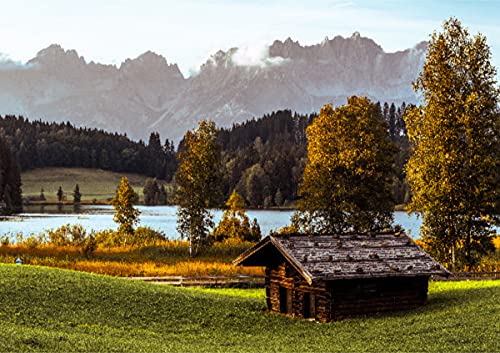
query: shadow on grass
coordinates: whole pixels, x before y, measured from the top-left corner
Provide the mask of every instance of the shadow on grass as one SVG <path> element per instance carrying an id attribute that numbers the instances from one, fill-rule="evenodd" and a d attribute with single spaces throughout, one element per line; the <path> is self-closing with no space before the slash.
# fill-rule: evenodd
<path id="1" fill-rule="evenodd" d="M 442 291 L 429 293 L 427 304 L 410 309 L 392 311 L 380 312 L 373 314 L 359 315 L 352 319 L 360 319 L 375 318 L 380 319 L 402 317 L 417 315 L 431 315 L 440 312 L 450 311 L 451 313 L 457 309 L 462 309 L 466 306 L 472 306 L 476 307 L 482 305 L 487 305 L 484 298 L 491 298 L 492 304 L 500 295 L 500 280 L 499 286 L 480 288 L 458 288 Z"/>

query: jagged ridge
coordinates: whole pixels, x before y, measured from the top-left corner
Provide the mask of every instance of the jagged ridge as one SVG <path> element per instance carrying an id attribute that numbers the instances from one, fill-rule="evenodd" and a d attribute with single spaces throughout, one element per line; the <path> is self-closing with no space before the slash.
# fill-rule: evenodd
<path id="1" fill-rule="evenodd" d="M 128 133 L 133 138 L 145 138 L 152 131 L 158 131 L 165 137 L 178 140 L 186 130 L 193 127 L 203 118 L 212 118 L 218 125 L 226 126 L 279 109 L 290 109 L 302 113 L 316 111 L 326 103 L 342 104 L 352 94 L 368 96 L 374 100 L 415 102 L 416 98 L 411 86 L 423 64 L 427 46 L 425 41 L 410 49 L 394 53 L 385 53 L 378 44 L 356 32 L 349 38 L 337 36 L 314 45 L 304 46 L 290 38 L 282 42 L 278 40 L 249 58 L 244 49 L 235 48 L 215 53 L 200 68 L 200 72 L 195 76 L 185 79 L 176 64 L 169 64 L 164 57 L 149 51 L 134 59 L 127 59 L 119 67 L 88 62 L 74 50 L 64 50 L 60 45 L 52 45 L 42 50 L 25 65 L 13 65 L 11 61 L 0 65 L 0 114 L 24 114 L 30 117 L 59 121 L 70 121 L 77 125 L 84 125 Z"/>

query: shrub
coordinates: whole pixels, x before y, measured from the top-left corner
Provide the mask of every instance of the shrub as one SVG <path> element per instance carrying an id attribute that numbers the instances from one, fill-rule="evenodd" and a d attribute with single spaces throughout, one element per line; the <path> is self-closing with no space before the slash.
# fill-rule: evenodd
<path id="1" fill-rule="evenodd" d="M 166 236 L 163 232 L 155 230 L 151 228 L 147 227 L 138 227 L 135 231 L 133 236 L 128 244 L 134 246 L 142 246 L 155 245 L 160 242 L 167 240 Z"/>
<path id="2" fill-rule="evenodd" d="M 0 237 L 0 244 L 3 246 L 8 246 L 10 244 L 10 240 L 8 236 L 5 235 Z"/>
<path id="3" fill-rule="evenodd" d="M 112 247 L 121 246 L 125 243 L 125 239 L 124 235 L 116 231 L 110 230 L 104 230 L 93 233 L 96 245 L 98 246 L 107 248 Z"/>
<path id="4" fill-rule="evenodd" d="M 66 224 L 54 230 L 49 230 L 47 234 L 48 234 L 49 242 L 57 246 L 65 246 L 70 245 L 81 246 L 85 241 L 87 237 L 86 231 L 82 225 L 74 225 Z"/>

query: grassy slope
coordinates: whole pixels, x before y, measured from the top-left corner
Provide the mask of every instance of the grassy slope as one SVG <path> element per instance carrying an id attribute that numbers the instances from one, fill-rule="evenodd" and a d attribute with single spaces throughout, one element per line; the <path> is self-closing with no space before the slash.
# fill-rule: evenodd
<path id="1" fill-rule="evenodd" d="M 78 182 L 82 196 L 82 201 L 91 201 L 95 198 L 99 201 L 105 200 L 114 196 L 116 188 L 119 184 L 122 176 L 127 176 L 132 186 L 142 199 L 142 190 L 147 177 L 142 175 L 126 173 L 126 174 L 112 172 L 96 169 L 70 168 L 43 168 L 29 171 L 22 173 L 22 187 L 24 196 L 38 196 L 42 187 L 48 201 L 53 201 L 57 200 L 56 192 L 61 185 L 69 201 L 72 201 L 72 194 L 75 186 Z"/>
<path id="2" fill-rule="evenodd" d="M 0 351 L 258 351 L 450 351 L 500 351 L 498 338 L 500 309 L 498 303 L 500 295 L 500 281 L 431 283 L 429 304 L 415 311 L 340 322 L 331 324 L 321 324 L 265 313 L 263 290 L 203 290 L 183 289 L 68 271 L 26 266 L 0 265 Z"/>

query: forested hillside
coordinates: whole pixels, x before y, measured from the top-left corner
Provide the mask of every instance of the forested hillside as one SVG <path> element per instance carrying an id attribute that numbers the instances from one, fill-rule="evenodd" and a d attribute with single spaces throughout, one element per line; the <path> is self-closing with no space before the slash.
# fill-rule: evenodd
<path id="1" fill-rule="evenodd" d="M 13 157 L 9 148 L 1 136 L 0 137 L 0 215 L 9 214 L 22 211 L 21 188 L 21 183 L 20 174 L 16 160 Z"/>
<path id="2" fill-rule="evenodd" d="M 48 123 L 40 121 L 31 121 L 22 117 L 8 116 L 0 118 L 0 137 L 4 138 L 18 162 L 21 172 L 37 168 L 53 167 L 95 168 L 117 172 L 136 173 L 170 181 L 177 170 L 177 158 L 173 142 L 167 140 L 162 144 L 158 133 L 152 133 L 147 144 L 142 141 L 136 142 L 121 134 L 104 132 L 103 130 L 75 127 L 69 123 Z M 290 206 L 298 197 L 297 192 L 306 161 L 306 130 L 316 115 L 300 115 L 288 110 L 282 110 L 239 124 L 234 124 L 231 128 L 219 130 L 219 140 L 222 151 L 224 182 L 223 188 L 225 199 L 235 188 L 245 199 L 248 206 L 257 207 Z M 406 105 L 397 107 L 393 104 L 384 103 L 380 108 L 388 129 L 389 136 L 398 148 L 394 173 L 393 189 L 396 203 L 400 204 L 407 203 L 410 196 L 403 168 L 409 156 L 409 146 L 402 114 Z"/>
<path id="3" fill-rule="evenodd" d="M 297 198 L 297 186 L 301 179 L 306 157 L 306 143 L 305 130 L 314 118 L 314 115 L 309 116 L 293 114 L 290 110 L 285 110 L 266 115 L 258 120 L 251 120 L 220 131 L 220 141 L 223 152 L 223 162 L 225 169 L 225 193 L 227 197 L 234 188 L 246 199 L 248 205 L 256 207 L 284 206 Z"/>
<path id="4" fill-rule="evenodd" d="M 225 193 L 226 199 L 234 188 L 246 199 L 248 205 L 255 207 L 286 206 L 296 200 L 298 187 L 302 177 L 306 159 L 306 129 L 317 115 L 298 115 L 287 110 L 272 113 L 257 120 L 250 120 L 244 123 L 235 125 L 230 129 L 221 129 L 220 134 L 220 141 L 223 152 L 223 162 L 225 169 Z M 397 205 L 409 202 L 410 195 L 403 168 L 409 156 L 409 145 L 402 114 L 406 107 L 404 103 L 399 107 L 386 103 L 380 106 L 383 118 L 387 123 L 388 135 L 397 147 L 393 179 L 393 187 L 394 197 Z"/>
<path id="5" fill-rule="evenodd" d="M 167 139 L 163 145 L 157 132 L 151 134 L 147 145 L 142 141 L 136 142 L 129 139 L 126 135 L 104 132 L 103 130 L 84 128 L 77 128 L 69 123 L 50 123 L 39 121 L 31 121 L 22 117 L 6 116 L 0 118 L 0 136 L 4 137 L 18 161 L 20 169 L 24 171 L 36 168 L 49 167 L 72 167 L 95 168 L 117 172 L 126 172 L 143 174 L 161 179 L 170 180 L 175 172 L 176 166 L 175 151 L 173 143 Z"/>

